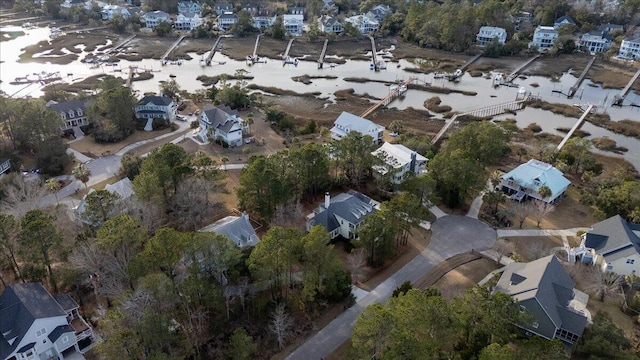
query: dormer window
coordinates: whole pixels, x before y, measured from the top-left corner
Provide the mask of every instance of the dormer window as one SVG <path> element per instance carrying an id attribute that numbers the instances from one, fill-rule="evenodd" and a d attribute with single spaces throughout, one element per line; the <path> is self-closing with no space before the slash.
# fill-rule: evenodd
<path id="1" fill-rule="evenodd" d="M 61 111 L 61 115 L 63 119 L 66 119 L 66 113 L 62 112 Z"/>
<path id="2" fill-rule="evenodd" d="M 77 115 L 79 116 L 83 116 L 83 111 L 80 109 L 77 110 Z"/>
<path id="3" fill-rule="evenodd" d="M 74 117 L 74 112 L 73 110 L 69 110 L 69 117 L 72 118 Z"/>

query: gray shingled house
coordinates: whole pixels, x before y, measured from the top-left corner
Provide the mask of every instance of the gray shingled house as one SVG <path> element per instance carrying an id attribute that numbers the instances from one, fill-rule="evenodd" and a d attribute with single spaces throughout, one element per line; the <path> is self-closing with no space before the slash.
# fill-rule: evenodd
<path id="1" fill-rule="evenodd" d="M 83 359 L 82 353 L 90 349 L 94 339 L 92 329 L 78 313 L 78 305 L 68 294 L 52 296 L 40 283 L 10 284 L 0 296 L 0 359 L 64 359 L 70 357 Z"/>
<path id="2" fill-rule="evenodd" d="M 238 247 L 255 246 L 260 240 L 250 222 L 248 214 L 244 213 L 240 216 L 228 216 L 199 230 L 201 232 L 213 232 L 226 237 L 233 241 Z"/>
<path id="3" fill-rule="evenodd" d="M 588 319 L 588 313 L 585 308 L 588 301 L 587 295 L 574 289 L 574 282 L 554 254 L 528 263 L 520 263 L 516 262 L 508 265 L 493 291 L 506 293 L 519 302 L 522 311 L 527 311 L 533 314 L 535 320 L 531 325 L 523 329 L 527 335 L 537 335 L 549 340 L 556 338 L 570 345 L 574 344 L 582 335 Z"/>
<path id="4" fill-rule="evenodd" d="M 340 235 L 348 239 L 355 239 L 357 229 L 367 216 L 376 211 L 379 207 L 379 203 L 373 200 L 365 195 L 355 191 L 351 190 L 346 193 L 341 193 L 331 199 L 329 193 L 325 193 L 325 202 L 307 216 L 306 230 L 309 231 L 316 225 L 321 225 L 330 233 L 332 239 Z"/>

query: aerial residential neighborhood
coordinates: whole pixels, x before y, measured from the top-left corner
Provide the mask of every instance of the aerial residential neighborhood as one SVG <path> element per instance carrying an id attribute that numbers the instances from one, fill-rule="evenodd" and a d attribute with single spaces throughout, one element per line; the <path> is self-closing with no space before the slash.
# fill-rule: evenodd
<path id="1" fill-rule="evenodd" d="M 54 1 L 11 0 L 0 3 L 0 359 L 445 359 L 634 359 L 640 356 L 640 158 L 640 6 L 636 0 L 604 1 L 350 1 L 76 0 Z"/>

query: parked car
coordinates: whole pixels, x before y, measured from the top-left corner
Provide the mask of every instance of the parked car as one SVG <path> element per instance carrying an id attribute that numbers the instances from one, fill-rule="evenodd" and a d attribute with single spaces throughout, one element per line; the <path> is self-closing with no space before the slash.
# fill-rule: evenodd
<path id="1" fill-rule="evenodd" d="M 185 117 L 180 115 L 178 115 L 177 114 L 176 119 L 180 121 L 185 122 L 187 121 Z"/>
<path id="2" fill-rule="evenodd" d="M 245 138 L 244 142 L 246 143 L 244 144 L 249 144 L 253 142 L 254 140 L 254 138 L 252 137 L 247 137 L 249 138 Z"/>
<path id="3" fill-rule="evenodd" d="M 391 132 L 389 135 L 392 137 L 397 137 L 399 134 L 396 132 Z"/>

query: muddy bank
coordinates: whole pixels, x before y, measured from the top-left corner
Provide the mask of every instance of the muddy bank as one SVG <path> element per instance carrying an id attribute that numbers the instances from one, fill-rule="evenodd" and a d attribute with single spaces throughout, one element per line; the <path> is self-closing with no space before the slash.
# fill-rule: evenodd
<path id="1" fill-rule="evenodd" d="M 309 85 L 313 83 L 312 79 L 325 79 L 334 80 L 338 78 L 339 77 L 331 75 L 317 76 L 313 76 L 305 74 L 306 75 L 290 77 L 295 82 L 300 82 L 306 85 Z"/>
<path id="2" fill-rule="evenodd" d="M 106 48 L 109 40 L 117 43 L 118 37 L 114 35 L 99 33 L 95 34 L 71 34 L 51 40 L 44 40 L 32 45 L 26 46 L 20 55 L 19 62 L 27 62 L 48 63 L 63 65 L 68 64 L 78 59 L 79 55 L 83 51 L 79 48 L 84 45 L 85 52 L 92 52 L 100 48 Z M 38 54 L 46 53 L 46 55 L 40 56 Z M 66 53 L 71 51 L 71 54 Z"/>
<path id="3" fill-rule="evenodd" d="M 254 79 L 254 76 L 248 75 L 249 76 L 241 75 L 239 76 L 227 74 L 220 74 L 222 75 L 210 76 L 204 75 L 200 75 L 195 79 L 201 82 L 203 86 L 208 87 L 217 84 L 223 77 L 227 80 L 249 80 Z"/>

